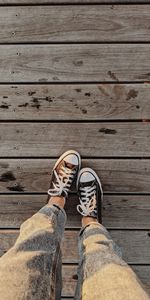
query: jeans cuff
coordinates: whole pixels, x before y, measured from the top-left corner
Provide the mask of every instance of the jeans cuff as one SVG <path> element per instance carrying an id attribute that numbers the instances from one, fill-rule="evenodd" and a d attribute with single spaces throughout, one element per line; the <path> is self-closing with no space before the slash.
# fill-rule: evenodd
<path id="1" fill-rule="evenodd" d="M 105 234 L 107 231 L 105 227 L 101 224 L 95 221 L 94 223 L 94 221 L 82 227 L 79 233 L 79 235 L 80 237 L 84 235 L 85 231 L 88 231 L 86 230 L 90 229 L 91 226 L 95 225 L 94 228 L 99 228 L 104 231 Z"/>
<path id="2" fill-rule="evenodd" d="M 39 213 L 42 213 L 46 215 L 51 218 L 52 218 L 53 214 L 54 215 L 58 218 L 58 222 L 60 219 L 60 221 L 64 226 L 66 223 L 67 217 L 64 209 L 56 205 L 51 204 L 53 205 L 46 204 L 48 205 L 46 205 L 40 209 Z"/>

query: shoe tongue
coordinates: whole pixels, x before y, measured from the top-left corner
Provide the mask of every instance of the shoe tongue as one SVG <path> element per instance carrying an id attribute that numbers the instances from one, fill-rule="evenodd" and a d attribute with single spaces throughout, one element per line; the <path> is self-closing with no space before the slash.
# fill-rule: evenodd
<path id="1" fill-rule="evenodd" d="M 64 166 L 70 169 L 74 169 L 75 165 L 74 167 L 71 163 L 64 161 Z"/>

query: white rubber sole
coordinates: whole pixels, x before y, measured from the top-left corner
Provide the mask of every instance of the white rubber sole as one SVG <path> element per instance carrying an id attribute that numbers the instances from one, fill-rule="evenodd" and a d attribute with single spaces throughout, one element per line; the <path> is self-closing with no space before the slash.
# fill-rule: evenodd
<path id="1" fill-rule="evenodd" d="M 53 169 L 54 170 L 60 162 L 62 160 L 68 155 L 70 154 L 74 154 L 78 157 L 79 163 L 79 171 L 81 167 L 81 157 L 79 153 L 77 151 L 73 150 L 69 150 L 65 152 L 59 157 L 59 158 L 56 162 Z"/>
<path id="2" fill-rule="evenodd" d="M 100 187 L 101 193 L 101 199 L 103 202 L 103 191 L 101 182 L 98 176 L 94 170 L 90 168 L 82 168 L 79 172 L 78 174 L 76 186 L 76 187 L 78 191 L 78 188 L 80 177 L 84 172 L 90 172 L 96 179 Z"/>

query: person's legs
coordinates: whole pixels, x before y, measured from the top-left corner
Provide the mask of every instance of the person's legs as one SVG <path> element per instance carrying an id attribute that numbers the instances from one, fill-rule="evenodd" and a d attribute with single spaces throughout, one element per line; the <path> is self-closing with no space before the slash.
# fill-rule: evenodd
<path id="1" fill-rule="evenodd" d="M 78 272 L 78 281 L 75 296 L 75 300 L 124 300 L 148 300 L 149 298 L 135 274 L 127 264 L 122 259 L 120 250 L 112 240 L 107 230 L 96 220 L 97 210 L 97 201 L 101 201 L 102 195 L 102 190 L 96 178 L 92 180 L 92 176 L 84 173 L 81 169 L 78 181 L 79 194 L 80 198 L 80 204 L 78 207 L 78 211 L 84 216 L 82 220 L 82 228 L 79 235 L 79 252 L 80 258 Z M 101 196 L 94 201 L 95 197 L 98 197 L 97 189 L 99 189 L 99 196 L 101 193 Z M 90 179 L 88 182 L 88 176 Z"/>
<path id="2" fill-rule="evenodd" d="M 61 257 L 60 244 L 64 229 L 66 217 L 64 210 L 58 206 L 54 206 L 53 204 L 48 204 L 42 208 L 39 212 L 23 223 L 21 227 L 20 234 L 15 244 L 0 260 L 0 299 L 7 300 L 28 300 L 26 299 L 39 300 L 60 299 L 61 295 Z"/>
<path id="3" fill-rule="evenodd" d="M 0 300 L 60 300 L 61 296 L 61 261 L 60 244 L 64 230 L 66 215 L 63 209 L 65 202 L 74 180 L 79 170 L 81 162 L 80 159 L 80 155 L 76 152 L 71 150 L 64 153 L 56 163 L 53 169 L 51 178 L 50 187 L 48 191 L 48 204 L 32 217 L 23 223 L 21 227 L 20 234 L 15 244 L 0 260 Z"/>

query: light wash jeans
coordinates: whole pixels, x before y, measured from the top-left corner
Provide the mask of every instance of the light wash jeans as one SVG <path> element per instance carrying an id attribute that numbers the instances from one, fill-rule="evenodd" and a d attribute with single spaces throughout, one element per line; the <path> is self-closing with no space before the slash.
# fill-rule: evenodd
<path id="1" fill-rule="evenodd" d="M 61 297 L 61 257 L 60 245 L 63 234 L 66 221 L 66 215 L 64 210 L 54 206 L 50 206 L 46 205 L 36 214 L 22 224 L 19 236 L 15 244 L 0 260 L 0 300 L 59 300 Z M 121 259 L 121 255 L 119 250 L 111 239 L 106 229 L 101 225 L 94 222 L 87 226 L 81 229 L 79 236 L 79 251 L 80 259 L 78 271 L 78 281 L 74 299 L 91 300 L 148 300 L 149 298 L 136 276 L 129 266 Z"/>

